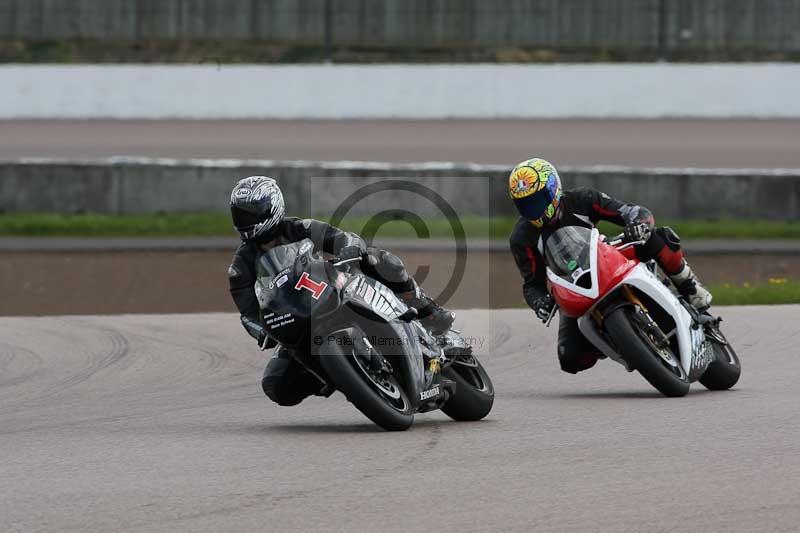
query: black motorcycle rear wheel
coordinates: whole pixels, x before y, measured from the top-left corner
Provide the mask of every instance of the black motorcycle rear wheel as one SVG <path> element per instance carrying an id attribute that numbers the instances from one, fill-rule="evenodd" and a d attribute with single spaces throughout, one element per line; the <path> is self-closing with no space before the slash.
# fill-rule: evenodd
<path id="1" fill-rule="evenodd" d="M 447 401 L 441 410 L 450 417 L 458 421 L 475 421 L 480 420 L 487 416 L 493 407 L 494 397 L 494 389 L 490 378 L 478 359 L 471 355 L 457 360 L 450 366 L 442 371 L 442 375 L 456 383 L 455 395 Z"/>
<path id="2" fill-rule="evenodd" d="M 604 321 L 604 326 L 621 354 L 649 383 L 667 397 L 679 397 L 684 396 L 689 392 L 690 384 L 687 376 L 676 357 L 672 356 L 677 366 L 668 364 L 658 353 L 656 346 L 647 340 L 647 333 L 643 331 L 631 316 L 634 311 L 628 307 L 622 307 L 611 313 Z"/>
<path id="3" fill-rule="evenodd" d="M 704 386 L 710 390 L 726 390 L 731 388 L 738 382 L 741 372 L 741 366 L 740 361 L 737 355 L 720 331 L 717 328 L 713 333 L 726 341 L 726 345 L 712 340 L 712 344 L 716 357 L 716 361 L 712 362 L 699 380 Z"/>
<path id="4" fill-rule="evenodd" d="M 324 355 L 320 355 L 320 364 L 336 386 L 358 410 L 379 426 L 388 431 L 402 431 L 407 429 L 413 424 L 414 418 L 411 403 L 402 387 L 392 375 L 371 375 L 370 370 L 351 347 L 356 346 L 355 342 L 344 342 L 339 345 L 342 349 L 330 350 Z"/>

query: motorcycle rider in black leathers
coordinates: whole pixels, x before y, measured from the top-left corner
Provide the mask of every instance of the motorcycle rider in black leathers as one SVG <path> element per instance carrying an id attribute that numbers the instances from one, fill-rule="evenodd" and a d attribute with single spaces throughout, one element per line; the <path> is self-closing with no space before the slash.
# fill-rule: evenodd
<path id="1" fill-rule="evenodd" d="M 585 188 L 562 190 L 559 174 L 553 165 L 542 159 L 535 158 L 519 163 L 509 175 L 509 193 L 520 214 L 510 237 L 510 248 L 523 278 L 523 290 L 526 301 L 540 319 L 546 320 L 555 304 L 547 288 L 544 253 L 545 240 L 559 227 L 568 226 L 593 227 L 599 220 L 608 221 L 624 227 L 625 238 L 628 242 L 646 241 L 635 247 L 636 257 L 642 261 L 654 259 L 675 285 L 679 293 L 692 305 L 700 311 L 711 304 L 711 295 L 698 281 L 683 256 L 679 237 L 669 227 L 655 227 L 653 214 L 645 207 L 622 202 L 596 190 Z M 558 336 L 558 356 L 562 370 L 573 374 L 590 368 L 603 356 L 579 331 L 576 319 L 561 315 Z"/>
<path id="2" fill-rule="evenodd" d="M 437 334 L 447 331 L 454 322 L 455 314 L 442 308 L 424 294 L 413 278 L 407 272 L 400 258 L 384 250 L 368 247 L 358 235 L 345 232 L 319 220 L 285 217 L 284 197 L 274 179 L 262 176 L 253 176 L 238 181 L 231 194 L 230 205 L 235 229 L 240 233 L 242 242 L 236 251 L 228 272 L 230 292 L 241 315 L 241 322 L 248 333 L 264 348 L 277 347 L 265 370 L 262 385 L 264 393 L 272 400 L 282 406 L 296 405 L 310 395 L 322 393 L 323 384 L 292 357 L 289 349 L 270 341 L 267 337 L 254 287 L 256 279 L 256 265 L 259 255 L 273 247 L 311 238 L 317 252 L 325 252 L 343 259 L 362 258 L 361 266 L 363 273 L 380 281 L 392 290 L 409 306 L 417 310 L 420 322 L 432 333 Z"/>

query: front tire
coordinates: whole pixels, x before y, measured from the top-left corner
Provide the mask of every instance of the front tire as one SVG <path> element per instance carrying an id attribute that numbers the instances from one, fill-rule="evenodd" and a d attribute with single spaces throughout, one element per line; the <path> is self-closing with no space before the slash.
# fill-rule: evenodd
<path id="1" fill-rule="evenodd" d="M 623 307 L 618 309 L 605 318 L 604 324 L 606 329 L 622 356 L 654 387 L 667 397 L 683 397 L 689 392 L 690 383 L 678 360 L 672 355 L 678 367 L 674 369 L 654 350 L 656 349 L 643 339 L 643 334 L 634 324 L 631 317 L 632 309 L 628 307 Z"/>
<path id="2" fill-rule="evenodd" d="M 720 331 L 717 329 L 713 332 L 726 342 L 726 344 L 722 344 L 718 342 L 712 341 L 712 345 L 716 356 L 716 361 L 712 362 L 699 380 L 701 384 L 710 390 L 726 390 L 731 388 L 738 382 L 741 372 L 741 366 L 740 361 L 737 355 Z"/>
<path id="3" fill-rule="evenodd" d="M 472 356 L 462 359 L 458 359 L 450 366 L 442 371 L 442 376 L 456 383 L 455 396 L 450 398 L 441 409 L 445 414 L 457 421 L 475 421 L 480 420 L 487 416 L 493 407 L 494 397 L 494 389 L 490 378 L 478 359 Z"/>
<path id="4" fill-rule="evenodd" d="M 337 348 L 319 356 L 321 365 L 338 390 L 342 392 L 353 405 L 373 422 L 387 431 L 402 431 L 407 429 L 413 424 L 414 418 L 411 403 L 402 387 L 392 376 L 386 378 L 387 382 L 382 387 L 367 372 L 354 348 L 360 345 L 354 338 L 346 342 L 336 344 Z"/>

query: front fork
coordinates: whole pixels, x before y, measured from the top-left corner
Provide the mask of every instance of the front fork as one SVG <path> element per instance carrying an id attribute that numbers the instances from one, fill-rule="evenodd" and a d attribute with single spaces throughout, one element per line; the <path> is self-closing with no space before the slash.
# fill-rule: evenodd
<path id="1" fill-rule="evenodd" d="M 642 330 L 659 349 L 670 349 L 670 344 L 669 340 L 673 333 L 669 335 L 665 334 L 660 327 L 651 316 L 647 308 L 632 288 L 627 285 L 623 285 L 618 293 L 622 298 L 613 304 L 602 309 L 597 308 L 591 312 L 597 326 L 602 330 L 603 321 L 611 312 L 615 311 L 621 307 L 630 306 L 634 308 L 635 312 L 632 317 L 638 323 Z"/>
<path id="2" fill-rule="evenodd" d="M 638 309 L 649 318 L 649 313 L 646 307 L 631 288 L 627 285 L 623 285 L 617 294 L 622 297 L 609 305 L 595 308 L 592 312 L 592 316 L 597 326 L 602 329 L 604 318 L 621 307 L 632 306 Z"/>

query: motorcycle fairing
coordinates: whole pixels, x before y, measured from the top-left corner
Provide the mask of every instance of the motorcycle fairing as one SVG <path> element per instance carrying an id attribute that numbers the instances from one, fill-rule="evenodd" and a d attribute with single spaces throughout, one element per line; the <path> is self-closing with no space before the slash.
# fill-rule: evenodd
<path id="1" fill-rule="evenodd" d="M 408 311 L 408 306 L 401 300 L 385 285 L 374 279 L 359 274 L 351 276 L 343 288 L 343 300 L 368 310 L 387 322 L 397 319 Z"/>
<path id="2" fill-rule="evenodd" d="M 348 274 L 336 270 L 328 263 L 313 255 L 313 243 L 309 239 L 276 247 L 260 256 L 257 266 L 256 294 L 263 312 L 269 335 L 282 344 L 295 347 L 305 340 L 309 353 L 319 345 L 310 345 L 310 337 L 320 336 L 327 340 L 332 334 L 351 335 L 359 343 L 372 338 L 375 343 L 388 343 L 377 347 L 393 366 L 400 366 L 405 388 L 413 407 L 418 408 L 422 402 L 421 394 L 430 384 L 425 371 L 425 356 L 431 358 L 438 357 L 441 351 L 433 337 L 416 321 L 407 322 L 401 318 L 409 312 L 408 306 L 383 284 L 356 271 Z M 335 325 L 345 305 L 356 310 L 355 323 L 344 329 L 336 329 L 332 332 L 330 326 Z M 297 283 L 305 274 L 316 288 L 324 282 L 325 286 L 318 295 Z M 365 333 L 364 327 L 355 325 L 368 320 L 370 324 Z"/>
<path id="3" fill-rule="evenodd" d="M 552 294 L 564 314 L 571 317 L 581 317 L 601 298 L 614 288 L 637 263 L 630 260 L 618 250 L 600 241 L 600 232 L 595 228 L 564 227 L 557 232 L 571 232 L 578 237 L 589 234 L 589 247 L 588 260 L 581 261 L 579 257 L 574 257 L 575 261 L 571 261 L 573 268 L 563 268 L 563 265 L 551 265 L 549 260 L 546 271 Z M 573 257 L 578 251 L 571 247 L 565 257 Z M 551 244 L 548 240 L 548 256 L 553 257 Z M 580 247 L 581 243 L 573 241 L 572 247 Z M 585 286 L 587 276 L 589 280 L 589 287 Z"/>
<path id="4" fill-rule="evenodd" d="M 431 350 L 430 346 L 435 345 L 435 341 L 417 321 L 407 322 L 399 318 L 408 312 L 409 308 L 393 291 L 377 280 L 367 277 L 362 274 L 355 274 L 350 276 L 341 291 L 343 303 L 366 311 L 373 323 L 371 331 L 378 332 L 389 342 L 399 338 L 399 342 L 392 351 L 392 344 L 382 347 L 382 354 L 390 356 L 392 364 L 401 363 L 405 377 L 404 384 L 412 406 L 416 409 L 421 404 L 421 394 L 426 387 L 425 361 L 423 355 L 430 357 L 438 357 L 438 350 Z"/>
<path id="5" fill-rule="evenodd" d="M 645 294 L 666 311 L 676 322 L 676 334 L 678 341 L 680 363 L 687 375 L 691 375 L 693 361 L 700 348 L 698 341 L 700 337 L 704 338 L 703 328 L 693 329 L 693 321 L 690 315 L 671 291 L 643 264 L 637 264 L 627 275 L 609 294 L 623 285 L 628 285 Z M 628 367 L 621 355 L 605 342 L 599 332 L 590 311 L 578 319 L 579 329 L 584 336 L 610 358 Z M 602 305 L 602 299 L 592 309 Z M 668 336 L 673 332 L 665 332 Z"/>
<path id="6" fill-rule="evenodd" d="M 329 269 L 326 263 L 313 255 L 314 246 L 310 238 L 293 243 L 274 247 L 260 255 L 256 264 L 256 279 L 254 290 L 258 301 L 267 335 L 278 343 L 295 348 L 308 343 L 308 335 L 312 316 L 323 314 L 338 307 L 339 299 L 331 282 Z M 325 289 L 317 294 L 297 284 L 305 276 L 313 284 L 317 284 Z"/>
<path id="7" fill-rule="evenodd" d="M 599 238 L 599 233 L 596 229 L 592 229 L 591 233 L 589 257 L 589 271 L 591 283 L 589 288 L 582 287 L 575 283 L 579 278 L 586 274 L 586 269 L 575 270 L 571 275 L 572 281 L 567 280 L 557 274 L 549 267 L 546 270 L 547 277 L 550 282 L 557 287 L 561 287 L 586 298 L 594 300 L 599 296 L 599 289 L 597 269 L 597 250 Z"/>
<path id="8" fill-rule="evenodd" d="M 259 256 L 256 266 L 257 279 L 254 288 L 261 309 L 266 313 L 271 312 L 290 313 L 297 317 L 309 318 L 313 315 L 319 315 L 338 307 L 338 297 L 332 300 L 327 297 L 334 288 L 331 283 L 331 273 L 327 263 L 313 255 L 313 243 L 309 238 L 297 242 L 275 247 Z M 316 294 L 299 283 L 305 275 L 306 280 L 325 288 Z"/>

